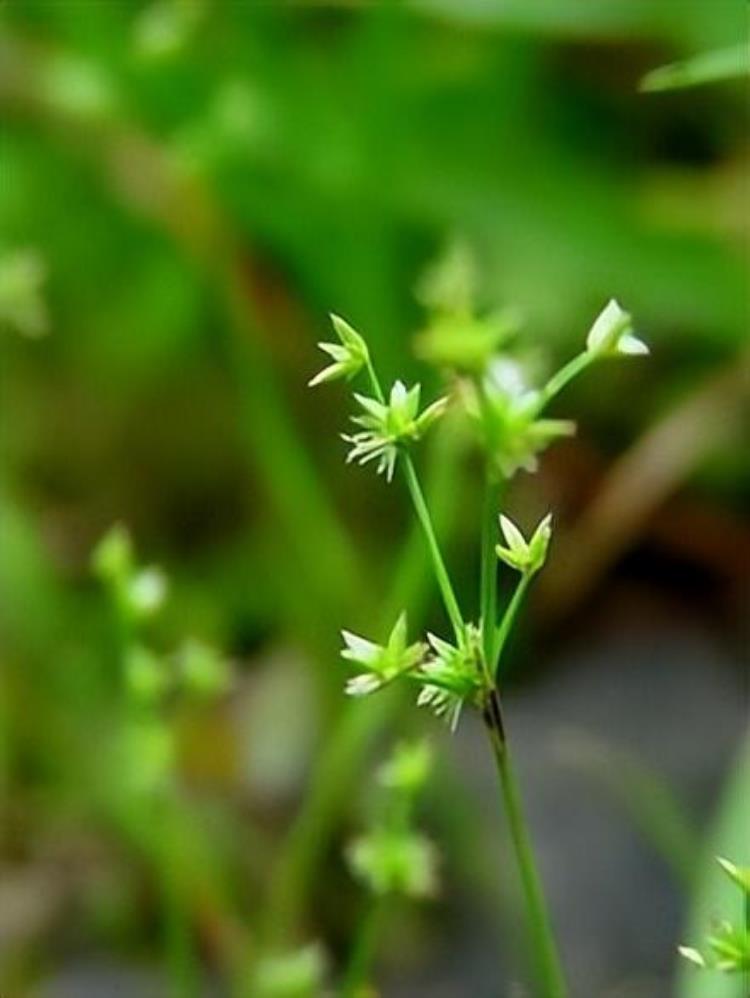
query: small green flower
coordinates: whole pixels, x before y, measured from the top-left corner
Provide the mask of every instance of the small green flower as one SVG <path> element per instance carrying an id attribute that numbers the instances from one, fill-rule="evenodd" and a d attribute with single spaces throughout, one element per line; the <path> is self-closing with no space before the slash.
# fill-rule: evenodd
<path id="1" fill-rule="evenodd" d="M 100 539 L 93 552 L 91 562 L 93 571 L 107 587 L 120 613 L 135 621 L 149 617 L 162 606 L 167 592 L 167 577 L 158 567 L 150 566 L 139 568 L 136 563 L 132 540 L 128 530 L 121 524 L 116 524 Z"/>
<path id="2" fill-rule="evenodd" d="M 477 703 L 483 686 L 481 675 L 481 634 L 474 625 L 468 625 L 463 636 L 456 646 L 432 634 L 428 634 L 428 641 L 434 655 L 417 670 L 416 678 L 423 684 L 417 699 L 418 706 L 428 706 L 436 716 L 444 717 L 453 732 L 456 728 L 464 702 Z"/>
<path id="3" fill-rule="evenodd" d="M 482 374 L 499 348 L 517 331 L 518 323 L 516 313 L 509 311 L 489 315 L 481 318 L 470 315 L 438 315 L 416 339 L 415 349 L 418 356 L 437 367 L 475 375 Z"/>
<path id="4" fill-rule="evenodd" d="M 469 314 L 477 297 L 479 278 L 475 257 L 469 245 L 463 239 L 455 238 L 449 241 L 440 254 L 426 269 L 415 286 L 415 297 L 434 314 L 450 315 Z"/>
<path id="5" fill-rule="evenodd" d="M 46 268 L 40 255 L 34 249 L 17 249 L 0 255 L 0 328 L 6 326 L 30 338 L 42 337 L 49 329 L 49 315 L 43 296 L 43 288 L 46 278 Z"/>
<path id="6" fill-rule="evenodd" d="M 154 566 L 149 566 L 138 571 L 131 579 L 126 592 L 128 606 L 135 617 L 144 618 L 156 612 L 162 605 L 167 593 L 167 579 L 162 570 Z"/>
<path id="7" fill-rule="evenodd" d="M 682 957 L 701 968 L 712 968 L 727 973 L 738 973 L 750 970 L 750 932 L 747 925 L 735 926 L 724 920 L 715 924 L 713 932 L 705 938 L 706 951 L 702 952 L 692 946 L 678 946 L 678 951 Z M 737 885 L 744 894 L 745 906 L 750 902 L 750 868 L 738 866 L 726 859 L 717 856 L 717 861 L 726 875 Z"/>
<path id="8" fill-rule="evenodd" d="M 527 388 L 519 365 L 511 360 L 499 357 L 490 367 L 479 390 L 475 384 L 463 385 L 466 410 L 477 426 L 483 447 L 497 471 L 505 478 L 510 478 L 519 470 L 534 472 L 538 465 L 538 454 L 556 439 L 575 433 L 575 424 L 569 420 L 538 418 L 542 400 L 541 393 Z"/>
<path id="9" fill-rule="evenodd" d="M 347 631 L 341 631 L 345 646 L 341 653 L 342 657 L 359 667 L 363 667 L 365 671 L 356 675 L 347 682 L 345 690 L 349 696 L 363 696 L 375 692 L 401 675 L 407 673 L 417 667 L 425 653 L 425 646 L 419 642 L 407 645 L 407 621 L 406 614 L 402 613 L 396 622 L 385 645 L 380 645 Z"/>
<path id="10" fill-rule="evenodd" d="M 398 743 L 391 756 L 378 771 L 378 779 L 381 785 L 388 789 L 410 795 L 416 793 L 425 783 L 429 775 L 432 764 L 432 754 L 429 744 L 423 740 Z"/>
<path id="11" fill-rule="evenodd" d="M 324 993 L 324 981 L 327 961 L 322 947 L 317 943 L 312 943 L 298 950 L 262 956 L 257 965 L 252 993 L 258 998 L 317 998 Z"/>
<path id="12" fill-rule="evenodd" d="M 161 658 L 144 645 L 136 643 L 128 649 L 125 662 L 125 676 L 128 689 L 138 702 L 148 705 L 154 704 L 161 700 L 168 690 L 171 683 L 170 676 Z"/>
<path id="13" fill-rule="evenodd" d="M 648 345 L 643 341 L 634 335 L 631 315 L 623 310 L 613 298 L 608 303 L 596 319 L 587 337 L 586 348 L 590 354 L 602 356 L 611 355 L 644 355 L 649 353 Z"/>
<path id="14" fill-rule="evenodd" d="M 733 926 L 730 922 L 723 921 L 716 926 L 713 933 L 706 937 L 707 952 L 705 955 L 694 947 L 680 946 L 677 951 L 684 958 L 702 968 L 714 968 L 725 973 L 737 973 L 750 970 L 750 936 L 745 928 Z"/>
<path id="15" fill-rule="evenodd" d="M 447 398 L 438 399 L 419 414 L 420 388 L 418 384 L 409 389 L 399 379 L 392 387 L 388 404 L 356 393 L 355 398 L 364 411 L 364 415 L 352 417 L 353 422 L 365 429 L 352 435 L 343 435 L 343 439 L 352 445 L 346 462 L 357 461 L 361 466 L 373 460 L 378 460 L 377 474 L 384 472 L 389 483 L 393 477 L 399 446 L 419 440 L 443 413 L 447 404 Z"/>
<path id="16" fill-rule="evenodd" d="M 551 514 L 547 514 L 538 525 L 530 540 L 527 542 L 516 525 L 506 516 L 501 514 L 499 518 L 502 532 L 506 542 L 506 546 L 496 545 L 496 552 L 499 558 L 511 567 L 525 574 L 530 575 L 534 574 L 542 568 L 545 562 L 551 536 Z"/>
<path id="17" fill-rule="evenodd" d="M 218 696 L 226 691 L 229 686 L 231 677 L 228 663 L 216 649 L 194 638 L 188 638 L 177 654 L 177 661 L 184 689 L 196 697 L 209 699 Z"/>
<path id="18" fill-rule="evenodd" d="M 368 362 L 369 358 L 368 348 L 363 337 L 352 328 L 345 320 L 332 313 L 331 320 L 341 343 L 320 342 L 317 346 L 333 359 L 333 363 L 322 370 L 309 381 L 308 385 L 312 387 L 324 383 L 342 378 L 350 379 L 357 375 Z"/>
<path id="19" fill-rule="evenodd" d="M 134 557 L 132 539 L 126 527 L 118 522 L 108 530 L 96 545 L 92 553 L 91 560 L 92 569 L 99 579 L 109 585 L 125 585 L 132 575 L 134 564 Z"/>
<path id="20" fill-rule="evenodd" d="M 423 836 L 410 830 L 383 826 L 374 829 L 351 844 L 346 855 L 354 874 L 365 883 L 375 895 L 402 895 L 413 898 L 422 898 L 434 895 L 437 887 L 437 853 L 432 843 Z"/>

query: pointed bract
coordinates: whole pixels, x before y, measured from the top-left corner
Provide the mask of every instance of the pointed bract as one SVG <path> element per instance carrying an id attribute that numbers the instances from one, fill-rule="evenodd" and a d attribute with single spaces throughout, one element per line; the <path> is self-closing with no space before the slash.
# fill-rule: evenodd
<path id="1" fill-rule="evenodd" d="M 679 946 L 678 949 L 679 954 L 685 959 L 702 968 L 706 968 L 706 963 L 705 959 L 699 951 L 692 947 L 683 946 Z"/>
<path id="2" fill-rule="evenodd" d="M 750 867 L 743 866 L 739 866 L 724 858 L 720 857 L 716 857 L 718 863 L 727 875 L 750 897 Z"/>
<path id="3" fill-rule="evenodd" d="M 338 316 L 331 315 L 332 324 L 340 340 L 340 344 L 324 342 L 319 343 L 318 347 L 332 358 L 334 362 L 322 370 L 308 382 L 308 386 L 312 387 L 342 378 L 351 379 L 359 373 L 369 360 L 369 356 L 367 346 L 363 338 L 344 320 Z"/>
<path id="4" fill-rule="evenodd" d="M 648 354 L 649 350 L 647 344 L 634 335 L 631 316 L 621 308 L 613 298 L 607 304 L 594 322 L 587 337 L 586 346 L 588 352 L 597 355 L 639 355 Z"/>
<path id="5" fill-rule="evenodd" d="M 345 688 L 346 694 L 354 696 L 363 696 L 375 692 L 401 675 L 415 669 L 424 657 L 425 647 L 419 642 L 409 645 L 407 639 L 407 621 L 406 614 L 402 613 L 397 620 L 385 644 L 380 645 L 347 631 L 342 631 L 344 646 L 340 656 L 365 670 L 349 680 Z"/>
<path id="6" fill-rule="evenodd" d="M 551 514 L 547 514 L 538 525 L 528 543 L 518 528 L 507 516 L 501 514 L 499 519 L 502 532 L 507 545 L 496 545 L 497 556 L 511 567 L 525 574 L 531 575 L 539 571 L 545 562 L 551 536 Z"/>

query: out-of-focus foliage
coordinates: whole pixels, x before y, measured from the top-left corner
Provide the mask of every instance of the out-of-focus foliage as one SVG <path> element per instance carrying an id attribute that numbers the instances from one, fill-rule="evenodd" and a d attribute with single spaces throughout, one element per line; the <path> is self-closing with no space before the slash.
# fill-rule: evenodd
<path id="1" fill-rule="evenodd" d="M 4 955 L 0 991 L 22 995 L 75 954 L 104 952 L 160 966 L 186 995 L 203 973 L 244 985 L 266 967 L 271 984 L 314 980 L 323 971 L 318 949 L 297 949 L 301 924 L 338 956 L 355 889 L 337 862 L 363 754 L 395 708 L 386 696 L 373 722 L 346 711 L 334 635 L 344 622 L 382 642 L 402 606 L 420 604 L 431 623 L 436 605 L 424 587 L 422 545 L 409 542 L 399 500 L 365 474 L 346 475 L 330 439 L 347 415 L 337 385 L 325 407 L 306 390 L 332 310 L 364 329 L 390 383 L 401 372 L 413 383 L 413 353 L 455 356 L 455 341 L 427 333 L 448 292 L 423 278 L 450 239 L 468 246 L 479 262 L 472 289 L 488 323 L 472 346 L 516 340 L 526 369 L 543 377 L 583 341 L 589 320 L 612 295 L 628 305 L 653 350 L 649 366 L 620 366 L 575 387 L 574 408 L 584 429 L 546 485 L 575 517 L 598 487 L 603 465 L 643 433 L 645 461 L 622 470 L 635 498 L 613 516 L 595 506 L 588 581 L 607 572 L 596 551 L 620 552 L 673 491 L 736 515 L 750 494 L 750 477 L 737 432 L 738 365 L 747 342 L 746 101 L 737 82 L 665 94 L 639 94 L 639 80 L 652 68 L 738 44 L 745 30 L 743 5 L 731 2 L 414 0 L 404 5 L 8 0 L 0 6 L 0 656 L 0 880 L 18 891 L 0 925 Z M 169 662 L 191 696 L 168 702 L 169 727 L 139 728 L 140 775 L 173 773 L 167 805 L 149 811 L 126 784 L 134 746 L 112 739 L 124 720 L 117 628 L 89 568 L 91 550 L 112 522 L 127 523 L 144 558 L 168 569 L 171 598 L 143 624 L 146 648 L 180 650 Z M 464 527 L 478 501 L 464 475 L 466 445 L 447 413 L 421 452 L 462 585 L 474 585 Z M 139 652 L 130 679 L 153 693 L 159 665 Z M 676 548 L 714 565 L 698 531 L 686 531 Z M 566 600 L 587 587 L 561 556 Z M 289 960 L 256 962 L 266 932 Z M 230 689 L 214 648 L 225 649 L 240 673 Z M 327 885 L 340 893 L 334 912 L 314 903 Z M 153 575 L 136 590 L 136 600 L 154 601 Z M 670 547 L 664 523 L 651 542 Z"/>
<path id="2" fill-rule="evenodd" d="M 641 82 L 641 89 L 647 92 L 654 92 L 689 87 L 742 77 L 750 74 L 750 50 L 746 44 L 700 54 L 688 60 L 658 68 L 648 73 Z"/>

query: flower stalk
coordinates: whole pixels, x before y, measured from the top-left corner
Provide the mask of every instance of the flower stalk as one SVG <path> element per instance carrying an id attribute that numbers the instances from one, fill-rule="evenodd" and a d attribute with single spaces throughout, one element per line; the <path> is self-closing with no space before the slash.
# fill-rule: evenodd
<path id="1" fill-rule="evenodd" d="M 601 357 L 647 354 L 648 346 L 634 335 L 631 317 L 612 299 L 592 324 L 584 349 L 537 390 L 529 389 L 516 364 L 495 352 L 514 332 L 510 326 L 474 317 L 468 299 L 463 262 L 459 280 L 441 272 L 429 296 L 436 301 L 437 336 L 428 330 L 421 341 L 443 364 L 453 358 L 457 398 L 475 427 L 484 455 L 485 478 L 480 538 L 480 617 L 478 626 L 464 616 L 439 543 L 410 450 L 442 415 L 449 401 L 442 397 L 420 412 L 420 388 L 396 381 L 386 397 L 364 339 L 341 319 L 333 319 L 341 344 L 322 345 L 335 362 L 311 380 L 311 384 L 366 374 L 373 396 L 353 395 L 363 412 L 353 418 L 360 431 L 343 438 L 352 446 L 347 460 L 365 464 L 373 461 L 389 483 L 399 462 L 402 466 L 406 485 L 429 551 L 436 581 L 453 631 L 453 643 L 431 633 L 425 642 L 409 643 L 405 613 L 401 615 L 383 646 L 344 631 L 344 657 L 364 670 L 346 684 L 349 695 L 366 696 L 399 679 L 420 684 L 417 701 L 455 728 L 464 705 L 476 708 L 484 720 L 498 772 L 500 791 L 523 891 L 527 924 L 541 998 L 565 998 L 567 989 L 511 759 L 498 681 L 507 642 L 532 580 L 546 561 L 552 530 L 549 513 L 526 538 L 515 522 L 499 511 L 501 486 L 519 470 L 535 471 L 539 453 L 553 441 L 574 431 L 575 425 L 566 420 L 541 418 L 545 406 L 573 379 Z M 403 855 L 425 858 L 418 843 L 387 833 L 364 841 L 356 857 L 377 893 L 403 875 Z M 365 979 L 382 910 L 376 907 L 366 918 L 346 979 L 345 994 L 355 995 Z M 498 621 L 498 559 L 521 576 Z"/>

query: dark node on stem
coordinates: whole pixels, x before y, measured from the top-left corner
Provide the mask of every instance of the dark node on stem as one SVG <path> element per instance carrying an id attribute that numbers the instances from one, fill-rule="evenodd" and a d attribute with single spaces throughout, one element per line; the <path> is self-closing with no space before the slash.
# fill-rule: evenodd
<path id="1" fill-rule="evenodd" d="M 496 734 L 501 743 L 505 744 L 505 734 L 501 703 L 497 687 L 493 686 L 487 692 L 484 706 L 483 715 L 485 723 L 490 731 Z"/>

